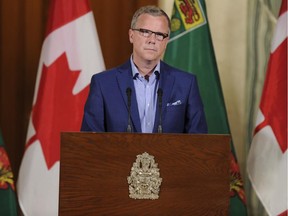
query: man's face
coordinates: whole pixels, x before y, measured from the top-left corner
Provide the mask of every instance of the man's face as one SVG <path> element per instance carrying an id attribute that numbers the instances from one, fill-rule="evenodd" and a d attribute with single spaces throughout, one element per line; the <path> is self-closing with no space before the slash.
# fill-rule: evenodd
<path id="1" fill-rule="evenodd" d="M 148 36 L 149 31 L 156 32 L 161 34 L 162 33 L 166 35 L 169 33 L 168 22 L 164 16 L 152 16 L 148 14 L 141 14 L 138 18 L 135 28 L 137 30 L 129 29 L 129 39 L 133 46 L 133 57 L 134 61 L 159 61 L 166 48 L 167 43 L 169 39 L 169 37 L 164 38 L 163 41 L 159 40 L 159 34 L 158 36 L 153 33 Z M 144 29 L 145 33 L 142 33 Z"/>

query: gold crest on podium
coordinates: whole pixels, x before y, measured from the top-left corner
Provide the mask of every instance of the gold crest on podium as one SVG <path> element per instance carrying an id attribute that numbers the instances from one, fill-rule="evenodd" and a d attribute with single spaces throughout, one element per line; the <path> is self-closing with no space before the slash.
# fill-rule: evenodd
<path id="1" fill-rule="evenodd" d="M 160 176 L 159 168 L 157 163 L 155 163 L 154 156 L 150 155 L 146 152 L 138 156 L 137 154 L 137 156 L 136 160 L 131 168 L 130 174 L 127 178 L 129 186 L 129 197 L 135 199 L 150 199 L 154 200 L 159 198 L 160 184 L 161 186 L 162 179 Z"/>

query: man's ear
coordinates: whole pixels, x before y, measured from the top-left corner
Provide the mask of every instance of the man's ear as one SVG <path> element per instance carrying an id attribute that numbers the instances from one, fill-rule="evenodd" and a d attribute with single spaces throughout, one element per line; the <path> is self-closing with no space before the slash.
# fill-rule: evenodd
<path id="1" fill-rule="evenodd" d="M 129 39 L 130 43 L 134 43 L 133 42 L 134 31 L 131 29 L 129 29 L 128 36 L 129 34 Z"/>

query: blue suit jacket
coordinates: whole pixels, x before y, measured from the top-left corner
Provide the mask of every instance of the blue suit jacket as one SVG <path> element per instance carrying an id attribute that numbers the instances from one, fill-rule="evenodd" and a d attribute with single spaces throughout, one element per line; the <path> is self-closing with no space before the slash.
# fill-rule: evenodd
<path id="1" fill-rule="evenodd" d="M 131 119 L 133 132 L 141 132 L 141 125 L 139 116 L 130 60 L 124 64 L 116 68 L 93 75 L 91 82 L 89 95 L 85 105 L 81 131 L 110 132 L 126 132 L 128 123 L 128 111 L 126 90 L 129 86 L 132 90 L 131 101 Z M 207 126 L 204 113 L 203 106 L 199 92 L 196 77 L 193 75 L 176 69 L 161 61 L 160 70 L 159 88 L 163 89 L 162 106 L 162 123 L 163 133 L 207 133 Z M 157 106 L 153 133 L 154 131 L 156 134 L 159 123 L 159 106 Z"/>

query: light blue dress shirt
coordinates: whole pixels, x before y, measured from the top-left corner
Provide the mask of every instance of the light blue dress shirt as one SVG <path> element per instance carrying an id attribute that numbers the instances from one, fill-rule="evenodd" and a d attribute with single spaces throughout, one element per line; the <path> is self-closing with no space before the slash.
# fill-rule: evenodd
<path id="1" fill-rule="evenodd" d="M 140 120 L 141 122 L 141 127 L 142 133 L 151 133 L 153 132 L 155 116 L 156 112 L 157 100 L 157 96 L 158 82 L 160 71 L 160 62 L 157 64 L 153 72 L 147 79 L 141 75 L 140 75 L 139 71 L 133 61 L 132 57 L 131 55 L 130 61 L 131 61 L 133 77 L 134 85 L 136 93 L 137 102 Z M 158 72 L 155 74 L 156 70 Z"/>

